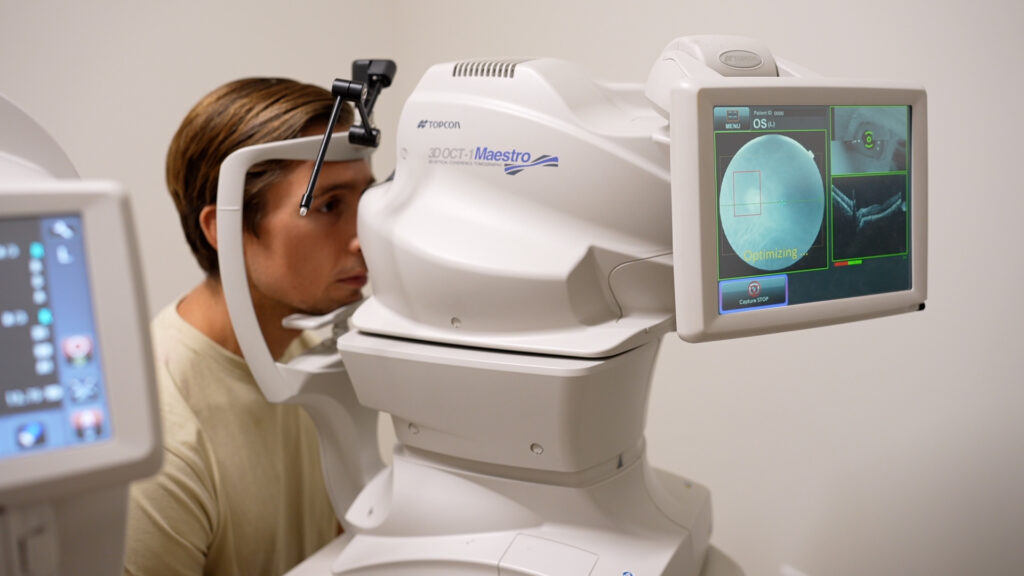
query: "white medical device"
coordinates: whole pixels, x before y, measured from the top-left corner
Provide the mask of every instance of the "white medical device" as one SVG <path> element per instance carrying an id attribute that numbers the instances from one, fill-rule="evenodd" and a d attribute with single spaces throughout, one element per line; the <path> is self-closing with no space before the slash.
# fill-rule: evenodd
<path id="1" fill-rule="evenodd" d="M 926 296 L 927 232 L 927 159 L 926 92 L 918 86 L 897 83 L 820 77 L 785 62 L 771 63 L 769 54 L 747 39 L 698 37 L 680 39 L 670 44 L 652 70 L 645 92 L 661 113 L 670 119 L 673 248 L 677 329 L 683 340 L 699 341 L 811 327 L 923 309 Z M 747 73 L 761 60 L 762 68 L 777 69 L 780 77 L 738 77 L 720 74 L 721 67 Z"/>
<path id="2" fill-rule="evenodd" d="M 55 141 L 24 112 L 0 95 L 0 207 L 0 506 L 0 576 L 122 573 L 128 482 L 155 472 L 161 463 L 160 433 L 144 299 L 127 196 L 119 186 L 109 182 L 79 180 L 73 167 Z"/>
<path id="3" fill-rule="evenodd" d="M 816 326 L 923 308 L 926 292 L 926 93 L 913 86 L 822 78 L 773 57 L 761 43 L 736 37 L 690 37 L 672 42 L 654 65 L 646 86 L 595 83 L 573 64 L 549 59 L 458 62 L 431 67 L 405 105 L 397 131 L 398 158 L 394 179 L 368 190 L 360 203 L 359 233 L 375 292 L 355 313 L 337 343 L 342 361 L 307 378 L 325 378 L 304 401 L 302 369 L 271 364 L 253 317 L 241 323 L 235 313 L 251 314 L 241 255 L 241 179 L 250 162 L 224 162 L 218 210 L 220 258 L 232 318 L 246 359 L 264 357 L 254 373 L 267 397 L 315 405 L 333 505 L 347 532 L 293 574 L 493 574 L 554 575 L 739 574 L 710 548 L 711 512 L 709 491 L 686 479 L 650 467 L 645 456 L 644 429 L 651 372 L 661 337 L 674 330 L 691 342 Z M 376 472 L 375 445 L 331 455 L 346 442 L 343 429 L 361 429 L 347 441 L 372 439 L 370 410 L 390 413 L 398 440 L 391 466 Z M 351 155 L 336 137 L 334 160 Z"/>

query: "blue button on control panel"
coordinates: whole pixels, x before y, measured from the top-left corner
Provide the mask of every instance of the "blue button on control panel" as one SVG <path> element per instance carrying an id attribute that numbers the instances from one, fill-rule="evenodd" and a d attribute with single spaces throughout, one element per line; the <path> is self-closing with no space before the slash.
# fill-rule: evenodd
<path id="1" fill-rule="evenodd" d="M 719 283 L 719 312 L 723 314 L 750 310 L 784 306 L 788 305 L 788 275 L 776 275 L 750 278 L 726 280 Z"/>

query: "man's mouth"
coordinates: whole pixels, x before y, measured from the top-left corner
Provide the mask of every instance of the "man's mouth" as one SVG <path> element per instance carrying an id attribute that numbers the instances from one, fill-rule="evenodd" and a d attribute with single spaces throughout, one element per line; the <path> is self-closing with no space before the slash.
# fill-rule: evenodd
<path id="1" fill-rule="evenodd" d="M 338 280 L 338 282 L 352 287 L 359 288 L 363 287 L 367 283 L 368 279 L 365 273 L 355 274 L 347 276 Z"/>

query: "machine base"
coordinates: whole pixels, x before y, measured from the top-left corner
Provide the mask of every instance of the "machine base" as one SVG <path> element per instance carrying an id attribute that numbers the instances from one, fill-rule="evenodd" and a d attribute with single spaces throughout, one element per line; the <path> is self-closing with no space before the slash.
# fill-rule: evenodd
<path id="1" fill-rule="evenodd" d="M 743 573 L 718 551 L 709 553 L 711 508 L 709 490 L 683 478 L 649 467 L 643 454 L 607 477 L 581 485 L 561 485 L 471 472 L 421 453 L 398 448 L 392 466 L 374 478 L 346 514 L 348 532 L 289 572 L 289 576 L 371 574 L 434 576 L 456 574 L 577 575 L 669 574 L 683 576 L 737 576 Z"/>
<path id="2" fill-rule="evenodd" d="M 352 539 L 352 534 L 346 534 L 337 538 L 288 572 L 285 576 L 306 576 L 331 574 L 331 568 L 334 562 Z M 706 559 L 700 576 L 745 576 L 745 574 L 736 562 L 720 550 L 714 546 L 710 546 L 707 552 Z M 489 569 L 485 572 L 492 575 L 496 573 L 493 569 Z"/>

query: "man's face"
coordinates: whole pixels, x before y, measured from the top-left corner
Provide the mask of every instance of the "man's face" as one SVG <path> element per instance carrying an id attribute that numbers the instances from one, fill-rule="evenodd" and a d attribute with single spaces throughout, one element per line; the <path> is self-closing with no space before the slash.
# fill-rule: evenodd
<path id="1" fill-rule="evenodd" d="M 368 276 L 356 232 L 357 206 L 362 193 L 374 180 L 365 159 L 345 162 L 324 162 L 318 179 L 313 202 L 306 216 L 299 216 L 299 205 L 310 178 L 313 162 L 300 163 L 266 191 L 263 213 L 258 225 L 258 236 L 244 234 L 245 258 L 254 305 L 257 310 L 283 316 L 293 313 L 323 314 L 359 299 Z"/>

